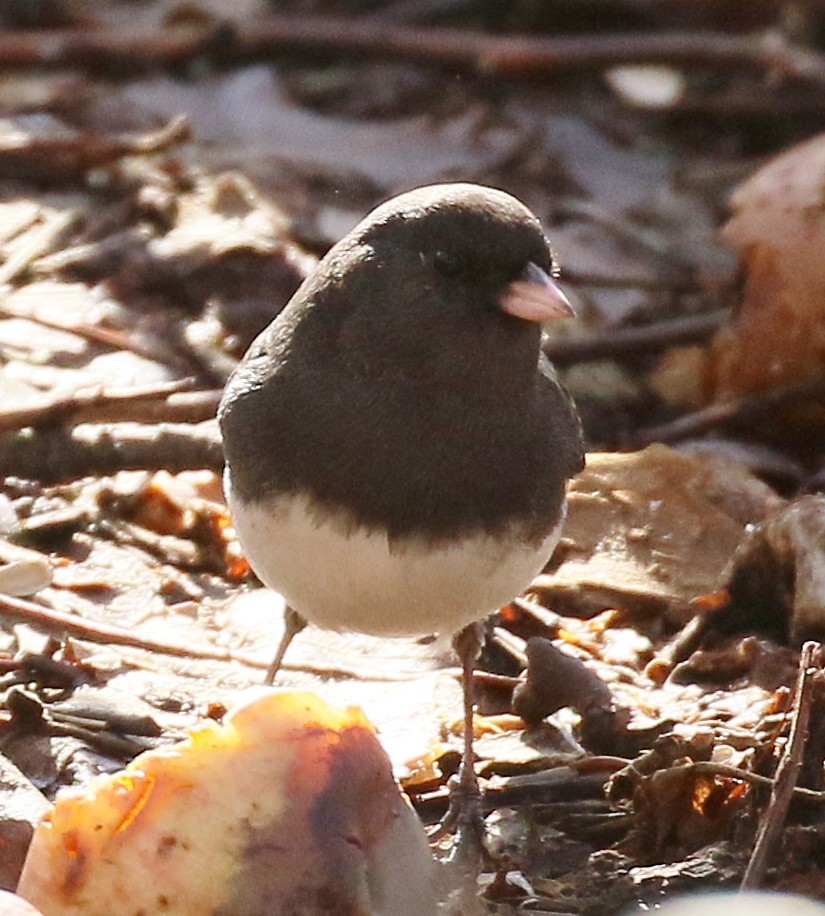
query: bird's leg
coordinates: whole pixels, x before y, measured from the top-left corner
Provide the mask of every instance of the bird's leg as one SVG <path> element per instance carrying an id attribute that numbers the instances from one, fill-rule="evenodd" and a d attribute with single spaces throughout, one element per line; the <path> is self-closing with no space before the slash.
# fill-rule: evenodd
<path id="1" fill-rule="evenodd" d="M 276 653 L 266 672 L 264 683 L 268 685 L 272 684 L 276 675 L 280 668 L 287 650 L 295 636 L 307 626 L 307 621 L 294 609 L 287 605 L 284 612 L 284 631 Z"/>
<path id="2" fill-rule="evenodd" d="M 453 637 L 453 646 L 462 665 L 462 681 L 464 705 L 464 746 L 457 781 L 451 786 L 449 810 L 432 835 L 439 837 L 455 829 L 459 843 L 469 838 L 477 847 L 483 836 L 483 820 L 481 812 L 481 793 L 474 767 L 475 757 L 473 748 L 474 738 L 474 671 L 483 641 L 483 623 L 473 623 L 460 631 Z"/>
<path id="3" fill-rule="evenodd" d="M 475 702 L 474 676 L 475 666 L 479 658 L 483 641 L 483 624 L 474 622 L 454 636 L 453 645 L 461 663 L 464 711 L 464 744 L 459 773 L 459 794 L 469 801 L 474 802 L 480 811 L 479 805 L 481 794 L 474 767 L 475 760 L 474 749 L 474 724 Z"/>

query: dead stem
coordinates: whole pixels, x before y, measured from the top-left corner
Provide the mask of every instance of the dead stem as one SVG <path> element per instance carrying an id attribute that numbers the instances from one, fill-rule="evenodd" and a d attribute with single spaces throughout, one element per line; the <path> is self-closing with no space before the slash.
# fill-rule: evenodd
<path id="1" fill-rule="evenodd" d="M 228 62 L 268 59 L 277 54 L 294 50 L 326 51 L 407 60 L 511 78 L 534 79 L 562 71 L 603 68 L 623 64 L 651 63 L 701 67 L 750 67 L 820 85 L 825 84 L 825 56 L 815 51 L 794 46 L 774 36 L 733 35 L 705 32 L 630 33 L 555 37 L 517 35 L 499 36 L 459 29 L 410 27 L 369 17 L 357 20 L 320 16 L 277 14 L 251 24 L 214 22 L 161 29 L 130 29 L 0 31 L 0 61 L 5 69 L 27 67 L 126 67 L 133 71 L 181 65 L 206 57 Z"/>
<path id="2" fill-rule="evenodd" d="M 228 650 L 215 647 L 201 647 L 141 637 L 126 629 L 96 621 L 85 620 L 74 615 L 48 608 L 26 600 L 6 595 L 0 595 L 0 617 L 28 624 L 39 631 L 61 637 L 69 636 L 99 644 L 129 647 L 177 657 L 227 662 L 236 661 L 257 668 L 266 668 L 266 663 Z"/>
<path id="3" fill-rule="evenodd" d="M 211 469 L 219 473 L 223 467 L 223 450 L 217 424 L 208 421 L 200 424 L 170 423 L 149 424 L 125 423 L 85 425 L 69 430 L 63 428 L 31 430 L 0 435 L 0 477 L 24 475 L 45 484 L 67 482 L 88 476 L 112 474 L 120 470 L 154 470 L 161 467 L 173 473 L 185 470 Z"/>
<path id="4" fill-rule="evenodd" d="M 818 663 L 820 644 L 809 640 L 802 647 L 794 696 L 795 700 L 789 735 L 774 778 L 770 801 L 761 821 L 753 852 L 741 884 L 741 890 L 757 888 L 762 884 L 767 864 L 785 821 L 802 764 L 805 745 L 808 735 L 808 724 L 811 710 L 814 676 L 819 669 Z"/>
<path id="5" fill-rule="evenodd" d="M 670 422 L 638 430 L 625 445 L 635 448 L 641 448 L 654 442 L 672 443 L 706 432 L 716 426 L 732 422 L 752 421 L 781 407 L 822 397 L 825 392 L 825 379 L 819 378 L 781 386 L 767 391 L 757 392 L 749 396 L 708 406 L 682 416 Z"/>
<path id="6" fill-rule="evenodd" d="M 146 405 L 160 401 L 165 402 L 173 394 L 191 390 L 194 386 L 194 379 L 189 378 L 143 385 L 119 388 L 100 385 L 78 389 L 70 394 L 54 393 L 46 395 L 34 402 L 29 401 L 24 406 L 0 409 L 0 431 L 7 431 L 56 425 L 60 424 L 77 425 L 84 422 L 111 422 L 142 419 L 146 415 L 142 408 Z M 197 419 L 207 419 L 215 413 L 214 408 L 211 413 Z M 157 416 L 152 411 L 148 410 L 148 416 Z"/>
<path id="7" fill-rule="evenodd" d="M 703 341 L 718 329 L 729 316 L 729 309 L 720 309 L 709 312 L 665 320 L 632 327 L 613 327 L 586 335 L 548 339 L 543 346 L 544 352 L 553 363 L 560 365 L 634 356 L 643 353 L 657 352 L 672 346 Z"/>

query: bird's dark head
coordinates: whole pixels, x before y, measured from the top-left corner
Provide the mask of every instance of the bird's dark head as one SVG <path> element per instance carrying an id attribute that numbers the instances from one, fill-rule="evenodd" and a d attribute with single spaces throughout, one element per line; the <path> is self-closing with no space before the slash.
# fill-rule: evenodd
<path id="1" fill-rule="evenodd" d="M 538 219 L 520 202 L 504 192 L 471 184 L 457 183 L 424 187 L 399 196 L 375 209 L 328 254 L 321 266 L 319 279 L 331 300 L 341 299 L 339 345 L 350 354 L 353 365 L 379 374 L 418 377 L 443 391 L 455 388 L 467 390 L 467 375 L 478 393 L 480 366 L 488 378 L 498 375 L 502 362 L 508 366 L 502 377 L 514 385 L 521 374 L 527 384 L 534 375 L 540 344 L 540 322 L 573 313 L 553 278 L 555 270 L 552 255 Z"/>
<path id="2" fill-rule="evenodd" d="M 453 292 L 458 284 L 472 285 L 476 294 L 480 289 L 495 293 L 519 276 L 530 261 L 549 271 L 553 268 L 551 255 L 539 221 L 528 208 L 505 192 L 472 184 L 456 183 L 428 186 L 403 194 L 380 206 L 365 218 L 354 232 L 384 260 L 400 259 L 409 270 L 414 267 L 448 292 Z"/>
<path id="3" fill-rule="evenodd" d="M 540 352 L 540 322 L 569 314 L 571 309 L 553 281 L 553 259 L 538 220 L 525 206 L 502 192 L 465 183 L 420 188 L 380 206 L 329 251 L 276 320 L 259 336 L 228 383 L 219 414 L 235 492 L 248 501 L 269 493 L 308 492 L 323 505 L 354 512 L 356 523 L 389 530 L 391 538 L 423 532 L 449 538 L 484 527 L 501 531 L 502 520 L 519 519 L 541 541 L 557 522 L 566 480 L 582 466 L 581 438 L 575 410 Z"/>

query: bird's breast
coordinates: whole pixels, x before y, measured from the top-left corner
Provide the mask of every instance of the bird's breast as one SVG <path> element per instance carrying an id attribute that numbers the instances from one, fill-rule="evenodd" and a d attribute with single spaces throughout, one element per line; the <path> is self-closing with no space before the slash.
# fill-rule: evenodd
<path id="1" fill-rule="evenodd" d="M 344 514 L 316 508 L 306 495 L 283 495 L 253 502 L 233 496 L 231 482 L 227 474 L 227 495 L 239 539 L 256 574 L 265 584 L 282 594 L 286 601 L 310 621 L 322 627 L 388 636 L 421 635 L 436 632 L 451 633 L 503 605 L 524 589 L 546 563 L 558 539 L 561 522 L 539 543 L 521 539 L 517 530 L 493 537 L 480 531 L 457 539 L 434 542 L 412 536 L 392 541 L 384 530 L 352 526 Z"/>

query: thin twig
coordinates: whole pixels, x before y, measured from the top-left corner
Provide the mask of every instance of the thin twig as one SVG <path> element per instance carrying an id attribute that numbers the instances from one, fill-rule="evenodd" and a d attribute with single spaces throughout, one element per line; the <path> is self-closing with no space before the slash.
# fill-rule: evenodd
<path id="1" fill-rule="evenodd" d="M 736 780 L 754 785 L 773 788 L 774 780 L 769 777 L 728 765 L 709 761 L 702 761 L 683 765 L 691 773 L 697 775 L 717 776 Z M 825 803 L 825 791 L 819 791 L 803 787 L 793 786 L 793 796 L 819 803 Z M 677 766 L 670 769 L 677 769 Z"/>
<path id="2" fill-rule="evenodd" d="M 129 630 L 97 621 L 85 620 L 74 615 L 48 608 L 30 601 L 0 594 L 0 616 L 30 625 L 39 631 L 62 638 L 69 636 L 99 644 L 124 646 L 176 657 L 228 662 L 236 661 L 248 666 L 265 669 L 268 663 L 224 648 L 188 645 L 142 637 Z"/>
<path id="3" fill-rule="evenodd" d="M 567 364 L 618 358 L 645 353 L 657 352 L 672 346 L 705 340 L 719 328 L 729 317 L 729 309 L 718 309 L 710 312 L 650 323 L 636 327 L 616 327 L 581 336 L 548 338 L 542 347 L 550 360 L 557 364 Z"/>
<path id="4" fill-rule="evenodd" d="M 603 68 L 628 63 L 650 63 L 702 67 L 749 67 L 825 85 L 825 56 L 815 51 L 792 46 L 773 36 L 735 36 L 709 32 L 619 33 L 600 35 L 555 36 L 493 35 L 464 29 L 402 26 L 375 18 L 347 19 L 323 16 L 273 14 L 250 25 L 243 23 L 209 23 L 162 29 L 129 29 L 0 31 L 0 66 L 8 69 L 56 67 L 155 69 L 160 66 L 179 66 L 204 57 L 229 63 L 265 59 L 289 51 L 328 51 L 341 54 L 402 59 L 481 74 L 533 79 L 562 71 Z"/>
<path id="5" fill-rule="evenodd" d="M 169 347 L 154 339 L 151 343 L 125 331 L 96 325 L 74 323 L 71 319 L 63 321 L 43 315 L 30 309 L 13 306 L 6 300 L 0 306 L 0 317 L 24 319 L 51 329 L 63 331 L 101 345 L 117 350 L 126 350 L 151 361 L 174 367 L 182 366 L 183 359 Z"/>
<path id="6" fill-rule="evenodd" d="M 525 649 L 525 641 L 505 628 L 501 627 L 494 627 L 492 637 L 492 643 L 499 648 L 503 650 L 513 659 L 517 662 L 522 669 L 526 669 L 528 661 Z"/>
<path id="7" fill-rule="evenodd" d="M 15 245 L 10 255 L 0 266 L 0 285 L 5 285 L 10 283 L 29 268 L 35 260 L 50 252 L 64 234 L 78 219 L 76 213 L 68 211 L 45 216 L 40 224 L 31 227 L 23 237 L 15 240 Z"/>
<path id="8" fill-rule="evenodd" d="M 511 600 L 511 604 L 518 608 L 546 628 L 548 636 L 555 636 L 560 628 L 561 622 L 561 616 L 555 612 L 537 602 L 521 596 L 518 596 Z"/>
<path id="9" fill-rule="evenodd" d="M 808 734 L 808 725 L 812 703 L 812 690 L 815 672 L 814 661 L 820 648 L 820 644 L 809 640 L 802 647 L 795 690 L 795 703 L 788 739 L 774 778 L 771 798 L 761 822 L 753 852 L 741 884 L 743 890 L 759 887 L 762 883 L 768 860 L 776 844 L 780 831 L 784 825 L 803 760 L 804 749 Z"/>
<path id="10" fill-rule="evenodd" d="M 604 289 L 635 289 L 651 291 L 683 292 L 700 290 L 703 286 L 695 276 L 671 276 L 640 273 L 605 274 L 564 267 L 561 278 L 567 285 L 590 287 Z"/>
<path id="11" fill-rule="evenodd" d="M 128 412 L 130 404 L 152 402 L 166 399 L 172 394 L 193 389 L 194 379 L 188 378 L 179 380 L 125 388 L 107 388 L 101 385 L 79 389 L 69 394 L 51 394 L 29 402 L 22 406 L 0 410 L 0 432 L 62 424 L 75 425 L 85 422 L 111 422 L 126 419 L 133 420 L 134 416 L 125 417 L 120 414 Z"/>
<path id="12" fill-rule="evenodd" d="M 40 631 L 61 638 L 68 636 L 98 644 L 123 646 L 175 657 L 222 662 L 236 662 L 255 669 L 266 670 L 269 666 L 269 660 L 264 661 L 245 654 L 210 646 L 195 646 L 142 637 L 131 631 L 97 621 L 85 620 L 75 615 L 51 609 L 27 600 L 0 594 L 0 616 L 26 624 Z M 362 681 L 385 682 L 389 680 L 405 680 L 407 675 L 389 676 L 384 672 L 374 675 L 362 672 L 355 667 L 351 668 L 309 664 L 286 664 L 281 667 L 285 670 L 308 673 L 321 677 L 334 678 L 349 678 Z"/>
<path id="13" fill-rule="evenodd" d="M 771 413 L 781 407 L 799 402 L 825 397 L 825 378 L 814 379 L 782 386 L 769 390 L 755 393 L 745 397 L 712 405 L 684 415 L 668 423 L 640 429 L 633 434 L 628 444 L 633 447 L 641 447 L 656 442 L 675 442 L 707 431 L 713 427 L 732 422 L 749 422 Z"/>

